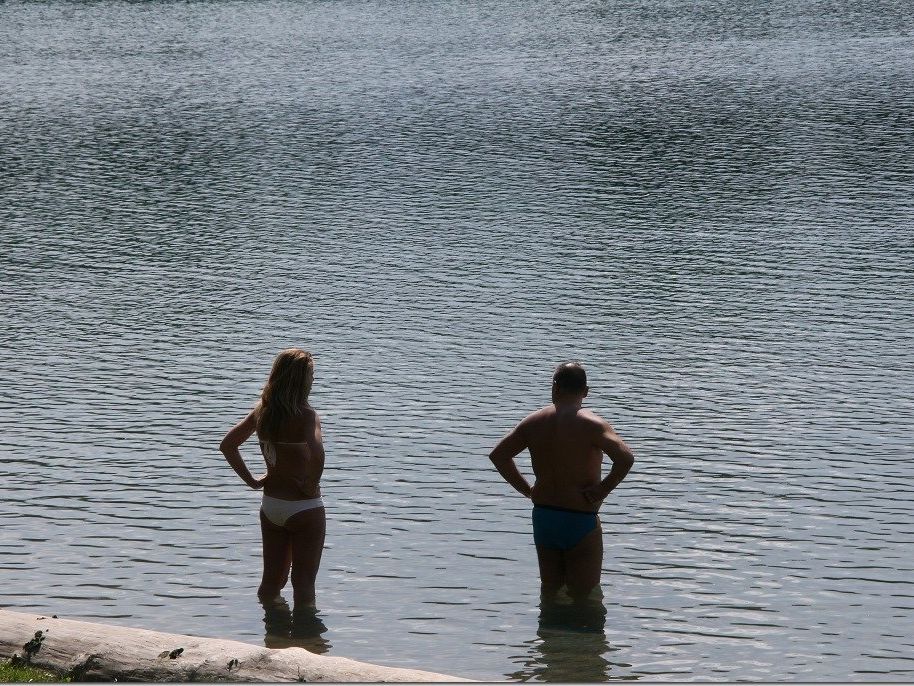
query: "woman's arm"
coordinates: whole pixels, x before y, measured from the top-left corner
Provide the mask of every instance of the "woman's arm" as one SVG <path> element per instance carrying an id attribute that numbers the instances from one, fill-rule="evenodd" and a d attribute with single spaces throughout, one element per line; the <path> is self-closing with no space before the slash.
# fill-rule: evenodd
<path id="1" fill-rule="evenodd" d="M 254 410 L 230 430 L 220 444 L 220 450 L 229 464 L 242 480 L 251 488 L 256 490 L 263 487 L 266 476 L 256 479 L 250 472 L 241 456 L 239 448 L 256 430 L 256 422 Z"/>
<path id="2" fill-rule="evenodd" d="M 309 431 L 308 446 L 311 454 L 308 463 L 308 480 L 315 484 L 319 483 L 324 468 L 325 454 L 322 439 L 322 435 L 320 419 L 315 411 L 314 416 L 314 424 L 313 431 Z"/>

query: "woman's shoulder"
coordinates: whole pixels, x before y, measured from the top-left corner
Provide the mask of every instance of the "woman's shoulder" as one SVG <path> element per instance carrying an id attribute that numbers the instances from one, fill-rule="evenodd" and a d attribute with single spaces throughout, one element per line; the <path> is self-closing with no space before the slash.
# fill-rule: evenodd
<path id="1" fill-rule="evenodd" d="M 320 425 L 320 419 L 316 410 L 311 405 L 305 405 L 301 414 L 294 418 L 294 422 L 299 430 L 308 433 L 310 433 L 315 427 Z"/>

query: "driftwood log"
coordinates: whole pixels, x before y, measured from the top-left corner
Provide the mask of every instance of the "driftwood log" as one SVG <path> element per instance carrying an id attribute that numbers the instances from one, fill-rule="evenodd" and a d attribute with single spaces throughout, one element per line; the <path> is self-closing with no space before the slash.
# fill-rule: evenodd
<path id="1" fill-rule="evenodd" d="M 65 674 L 78 681 L 131 681 L 154 682 L 162 681 L 277 682 L 426 682 L 467 681 L 456 677 L 424 671 L 378 666 L 339 657 L 317 655 L 298 647 L 272 649 L 236 641 L 197 637 L 57 618 L 47 615 L 0 610 L 0 657 L 10 659 L 14 656 L 34 666 Z"/>

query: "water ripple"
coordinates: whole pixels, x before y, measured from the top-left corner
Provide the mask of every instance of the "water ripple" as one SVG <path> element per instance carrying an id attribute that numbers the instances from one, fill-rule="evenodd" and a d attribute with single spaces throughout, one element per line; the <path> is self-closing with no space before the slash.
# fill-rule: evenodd
<path id="1" fill-rule="evenodd" d="M 914 673 L 905 627 L 912 618 L 910 440 L 914 408 L 914 258 L 912 15 L 899 1 L 773 7 L 765 3 L 446 2 L 423 3 L 71 4 L 6 2 L 0 6 L 0 299 L 2 475 L 12 487 L 0 506 L 4 606 L 203 635 L 263 641 L 263 612 L 253 597 L 259 566 L 258 495 L 239 486 L 216 448 L 226 429 L 250 408 L 277 349 L 302 344 L 318 356 L 314 402 L 325 420 L 328 538 L 319 585 L 321 611 L 335 655 L 498 680 L 787 680 L 898 679 Z M 486 452 L 525 412 L 547 401 L 550 367 L 575 357 L 591 369 L 591 404 L 611 419 L 639 457 L 636 470 L 603 509 L 605 631 L 565 633 L 538 622 L 536 565 L 526 504 L 493 474 Z"/>

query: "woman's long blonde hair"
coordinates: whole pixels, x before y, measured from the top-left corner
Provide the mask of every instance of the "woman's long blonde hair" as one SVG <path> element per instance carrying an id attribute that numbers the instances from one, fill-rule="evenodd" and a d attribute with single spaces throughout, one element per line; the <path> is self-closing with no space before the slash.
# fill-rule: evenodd
<path id="1" fill-rule="evenodd" d="M 291 348 L 282 351 L 276 356 L 268 379 L 262 391 L 260 400 L 255 409 L 256 427 L 259 435 L 268 437 L 277 435 L 284 422 L 293 417 L 299 417 L 304 414 L 313 382 L 314 364 L 311 353 L 297 348 Z"/>

